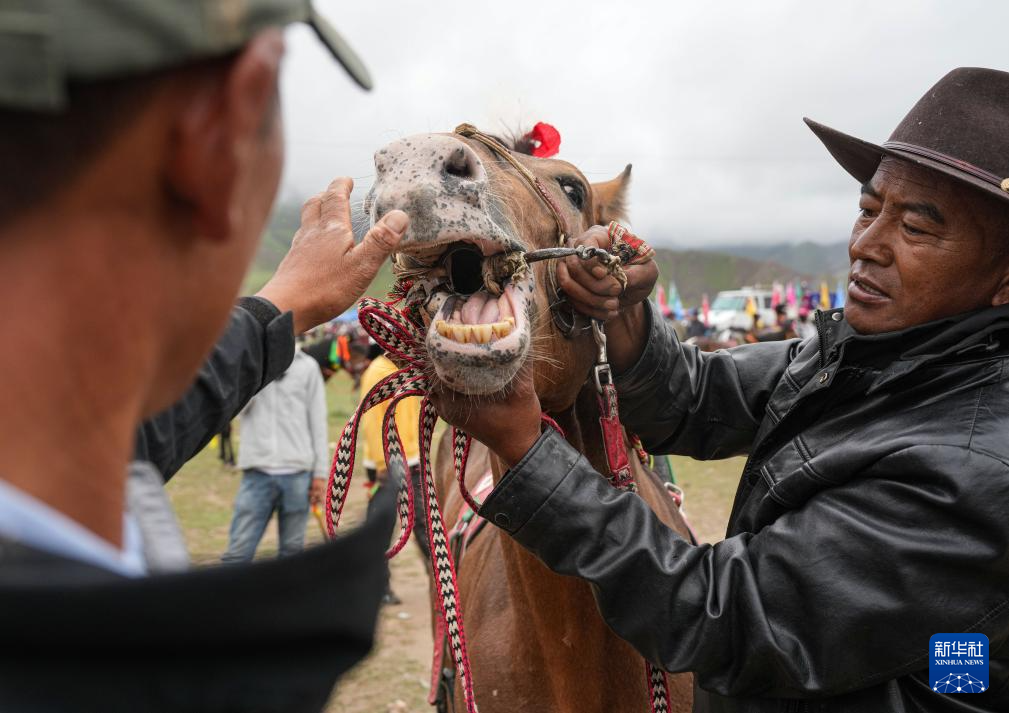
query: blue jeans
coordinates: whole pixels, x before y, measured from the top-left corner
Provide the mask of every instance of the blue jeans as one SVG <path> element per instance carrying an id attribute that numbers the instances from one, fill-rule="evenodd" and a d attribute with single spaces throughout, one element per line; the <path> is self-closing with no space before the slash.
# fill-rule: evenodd
<path id="1" fill-rule="evenodd" d="M 222 557 L 222 562 L 246 562 L 251 561 L 273 512 L 278 513 L 279 547 L 279 557 L 299 552 L 303 549 L 306 525 L 309 509 L 309 489 L 311 474 L 307 472 L 279 475 L 270 475 L 254 469 L 244 470 L 239 490 L 236 497 L 227 550 Z"/>

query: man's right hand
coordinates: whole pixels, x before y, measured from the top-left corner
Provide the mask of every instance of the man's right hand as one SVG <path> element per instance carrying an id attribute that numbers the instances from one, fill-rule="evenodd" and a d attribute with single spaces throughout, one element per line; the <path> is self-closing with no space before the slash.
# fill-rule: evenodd
<path id="1" fill-rule="evenodd" d="M 291 247 L 272 278 L 257 294 L 273 303 L 282 312 L 293 311 L 295 333 L 302 333 L 343 313 L 361 297 L 387 258 L 397 247 L 409 224 L 409 218 L 404 212 L 395 210 L 388 213 L 355 245 L 351 221 L 350 197 L 354 180 L 345 177 L 335 179 L 324 192 L 310 198 L 302 207 L 301 226 L 294 236 Z"/>

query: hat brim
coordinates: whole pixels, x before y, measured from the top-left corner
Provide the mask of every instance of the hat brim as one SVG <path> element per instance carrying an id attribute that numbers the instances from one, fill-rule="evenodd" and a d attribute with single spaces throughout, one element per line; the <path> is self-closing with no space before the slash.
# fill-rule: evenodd
<path id="1" fill-rule="evenodd" d="M 1009 193 L 999 187 L 966 172 L 953 165 L 896 149 L 874 144 L 836 130 L 805 117 L 804 121 L 824 145 L 836 161 L 861 184 L 869 182 L 875 173 L 883 157 L 890 156 L 931 169 L 964 184 L 996 196 L 1003 200 L 1009 200 Z"/>
<path id="2" fill-rule="evenodd" d="M 320 40 L 329 50 L 356 83 L 365 90 L 370 90 L 374 87 L 371 75 L 358 55 L 335 29 L 332 24 L 316 11 L 310 4 L 306 22 L 315 32 Z"/>

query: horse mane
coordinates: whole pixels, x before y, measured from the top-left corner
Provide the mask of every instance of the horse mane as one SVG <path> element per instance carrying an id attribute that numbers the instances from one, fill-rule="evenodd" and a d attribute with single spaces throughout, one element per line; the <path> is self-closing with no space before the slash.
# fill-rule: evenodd
<path id="1" fill-rule="evenodd" d="M 535 146 L 529 129 L 524 130 L 520 128 L 518 129 L 505 129 L 506 135 L 489 134 L 496 140 L 513 152 L 528 155 L 532 155 L 532 151 Z"/>

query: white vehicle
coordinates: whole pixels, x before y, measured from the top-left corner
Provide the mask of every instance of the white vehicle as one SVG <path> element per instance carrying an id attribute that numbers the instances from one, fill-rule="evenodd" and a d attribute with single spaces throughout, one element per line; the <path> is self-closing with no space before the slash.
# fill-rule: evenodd
<path id="1" fill-rule="evenodd" d="M 710 306 L 708 319 L 709 325 L 717 331 L 732 329 L 746 331 L 752 327 L 753 320 L 746 310 L 748 300 L 753 298 L 764 327 L 776 324 L 776 313 L 771 307 L 772 291 L 749 287 L 744 287 L 740 289 L 719 292 Z"/>

